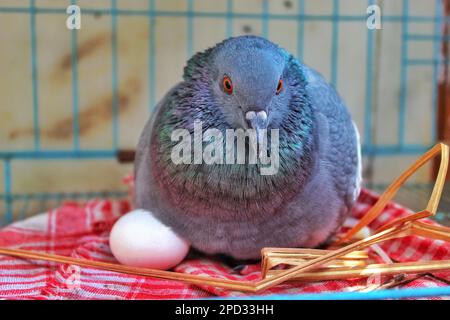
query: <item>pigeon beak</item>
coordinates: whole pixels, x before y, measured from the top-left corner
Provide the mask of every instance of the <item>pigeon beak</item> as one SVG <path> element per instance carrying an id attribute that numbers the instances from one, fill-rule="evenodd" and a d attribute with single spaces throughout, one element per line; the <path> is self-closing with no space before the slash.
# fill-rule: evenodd
<path id="1" fill-rule="evenodd" d="M 267 112 L 265 111 L 259 111 L 257 112 L 253 111 L 250 111 L 246 112 L 245 117 L 250 128 L 251 128 L 256 130 L 257 138 L 258 143 L 262 143 L 264 136 L 265 132 L 267 129 L 268 122 L 267 119 Z"/>

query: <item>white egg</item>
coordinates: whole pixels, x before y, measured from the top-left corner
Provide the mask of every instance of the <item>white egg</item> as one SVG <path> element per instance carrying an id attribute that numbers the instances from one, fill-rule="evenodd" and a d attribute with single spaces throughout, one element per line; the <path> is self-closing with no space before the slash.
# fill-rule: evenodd
<path id="1" fill-rule="evenodd" d="M 137 209 L 128 213 L 123 216 L 116 222 L 111 231 L 109 240 L 112 253 L 120 263 L 131 266 L 151 268 L 165 270 L 175 266 L 181 262 L 187 254 L 189 249 L 189 243 L 178 236 L 167 226 L 154 217 L 152 213 L 141 209 Z"/>

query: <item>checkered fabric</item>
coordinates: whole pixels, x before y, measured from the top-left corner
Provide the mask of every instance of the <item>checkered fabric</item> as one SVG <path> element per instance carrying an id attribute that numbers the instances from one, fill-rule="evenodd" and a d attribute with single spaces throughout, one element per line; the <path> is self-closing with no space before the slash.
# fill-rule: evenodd
<path id="1" fill-rule="evenodd" d="M 181 299 L 220 296 L 224 297 L 245 295 L 245 293 L 226 290 L 209 286 L 188 285 L 180 282 L 130 275 L 71 265 L 64 265 L 43 261 L 29 260 L 0 255 L 0 298 L 13 299 Z M 14 248 L 18 248 L 74 257 L 109 262 L 116 262 L 111 253 L 108 243 L 109 232 L 115 220 L 132 209 L 128 200 L 100 200 L 96 199 L 83 204 L 67 202 L 59 208 L 50 211 L 10 225 L 0 230 L 0 246 Z M 450 243 L 413 236 L 388 241 L 379 245 L 394 262 L 439 259 L 450 259 Z M 197 257 L 184 261 L 173 270 L 177 272 L 231 279 L 255 281 L 261 278 L 259 264 L 248 265 L 237 271 L 219 260 L 206 257 Z M 291 294 L 362 290 L 370 284 L 367 279 L 353 279 L 349 280 L 314 282 L 294 282 L 282 284 L 263 292 L 262 294 Z M 450 271 L 419 276 L 401 286 L 405 287 L 423 287 L 446 286 L 450 278 Z M 393 219 L 412 213 L 398 204 L 390 203 L 377 219 L 370 224 L 372 231 Z M 361 218 L 377 200 L 377 195 L 364 189 L 352 212 L 354 218 Z M 374 259 L 379 259 L 375 252 L 369 251 Z"/>

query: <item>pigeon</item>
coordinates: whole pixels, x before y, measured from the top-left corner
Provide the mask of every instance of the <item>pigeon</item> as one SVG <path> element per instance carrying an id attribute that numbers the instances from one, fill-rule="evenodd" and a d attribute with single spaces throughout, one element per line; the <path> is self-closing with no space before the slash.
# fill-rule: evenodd
<path id="1" fill-rule="evenodd" d="M 219 254 L 240 260 L 260 258 L 261 250 L 266 247 L 296 247 L 309 248 L 322 247 L 328 244 L 348 216 L 360 192 L 361 180 L 361 157 L 358 131 L 347 108 L 335 89 L 319 73 L 298 60 L 283 48 L 262 37 L 248 35 L 229 38 L 191 57 L 184 69 L 183 80 L 166 93 L 145 125 L 136 150 L 134 175 L 135 179 L 135 206 L 148 211 L 182 238 L 187 239 L 192 247 L 206 254 Z M 173 133 L 178 129 L 193 135 L 200 122 L 202 135 L 211 128 L 225 135 L 228 130 L 255 130 L 257 138 L 262 154 L 267 155 L 270 146 L 277 146 L 278 166 L 271 174 L 261 174 L 262 163 L 231 163 L 220 161 L 206 163 L 194 155 L 196 141 L 205 146 L 205 140 L 195 140 L 185 143 L 185 161 L 173 161 L 173 149 L 179 145 L 180 137 L 174 141 Z M 249 158 L 250 151 L 246 151 L 245 160 Z"/>

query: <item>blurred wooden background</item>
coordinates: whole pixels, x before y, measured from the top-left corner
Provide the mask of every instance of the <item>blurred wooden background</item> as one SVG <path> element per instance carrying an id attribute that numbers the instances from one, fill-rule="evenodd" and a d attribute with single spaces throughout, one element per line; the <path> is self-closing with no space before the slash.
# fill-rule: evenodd
<path id="1" fill-rule="evenodd" d="M 187 43 L 187 17 L 156 16 L 153 32 L 149 26 L 148 16 L 122 15 L 117 17 L 118 43 L 119 148 L 133 149 L 154 104 L 180 79 L 190 46 L 193 52 L 212 46 L 226 37 L 226 18 L 195 18 L 193 22 L 194 34 L 193 43 Z M 78 60 L 80 145 L 82 149 L 106 149 L 112 147 L 111 16 L 106 14 L 83 14 L 83 9 L 108 9 L 112 3 L 108 0 L 78 0 L 82 13 L 82 28 L 77 32 Z M 72 89 L 71 36 L 65 25 L 67 14 L 36 14 L 39 118 L 42 149 L 71 149 L 73 140 L 72 121 Z M 30 19 L 28 13 L 0 13 L 0 150 L 25 150 L 33 148 L 32 82 L 30 47 Z M 17 160 L 12 164 L 13 180 L 13 191 L 21 193 L 87 191 L 124 189 L 121 181 L 123 176 L 132 171 L 132 164 L 120 165 L 114 160 L 69 160 Z M 402 44 L 402 25 L 397 21 L 382 21 L 382 30 L 376 31 L 375 69 L 372 81 L 373 99 L 373 139 L 375 144 L 396 144 L 397 140 Z M 364 120 L 366 89 L 367 28 L 365 22 L 339 21 L 337 87 L 347 104 L 361 132 L 365 132 Z M 433 69 L 428 66 L 415 66 L 408 69 L 405 135 L 406 143 L 423 145 L 432 144 Z M 328 20 L 304 21 L 304 44 L 302 50 L 302 61 L 318 70 L 327 78 L 331 78 L 332 21 Z M 364 158 L 366 183 L 388 184 L 417 158 L 416 154 Z M 297 40 L 300 32 L 298 21 L 289 20 L 270 20 L 268 38 L 297 55 L 299 51 Z M 258 19 L 233 18 L 233 35 L 262 33 L 263 23 Z M 408 44 L 408 58 L 413 59 L 433 59 L 433 42 L 418 41 Z M 269 0 L 269 12 L 275 14 L 297 14 L 300 2 L 292 0 Z M 343 15 L 366 15 L 367 2 L 359 0 L 340 0 L 339 13 Z M 305 13 L 319 15 L 332 15 L 332 0 L 306 0 Z M 411 0 L 409 4 L 410 15 L 435 16 L 435 1 Z M 263 0 L 233 1 L 233 13 L 262 13 Z M 194 0 L 194 11 L 227 12 L 227 2 L 215 0 Z M 155 34 L 155 95 L 151 96 L 149 80 L 149 31 Z M 155 0 L 155 9 L 163 11 L 187 11 L 188 0 Z M 432 35 L 436 26 L 432 23 L 409 22 L 407 31 L 412 34 Z M 378 1 L 385 15 L 402 15 L 402 0 Z M 60 0 L 35 0 L 38 8 L 66 8 L 70 1 Z M 148 1 L 119 1 L 116 6 L 121 9 L 148 9 Z M 412 178 L 413 183 L 429 183 L 431 179 L 431 167 L 427 166 Z M 0 7 L 28 7 L 30 2 L 23 0 L 1 0 Z"/>

